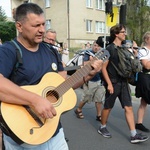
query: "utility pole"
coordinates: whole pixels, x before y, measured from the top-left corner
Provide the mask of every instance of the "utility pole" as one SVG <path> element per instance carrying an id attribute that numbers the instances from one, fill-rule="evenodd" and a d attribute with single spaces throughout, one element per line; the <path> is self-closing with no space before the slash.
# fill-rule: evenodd
<path id="1" fill-rule="evenodd" d="M 106 18 L 107 14 L 112 14 L 113 13 L 112 4 L 112 0 L 106 0 L 105 5 L 105 23 L 104 36 L 104 48 L 106 48 Z"/>
<path id="2" fill-rule="evenodd" d="M 67 0 L 67 10 L 68 24 L 68 48 L 70 48 L 70 7 L 69 0 Z"/>

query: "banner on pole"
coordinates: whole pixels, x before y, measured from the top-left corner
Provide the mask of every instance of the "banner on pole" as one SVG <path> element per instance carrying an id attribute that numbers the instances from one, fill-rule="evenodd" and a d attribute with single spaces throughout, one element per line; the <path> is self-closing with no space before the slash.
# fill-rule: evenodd
<path id="1" fill-rule="evenodd" d="M 119 8 L 117 6 L 113 6 L 113 13 L 111 14 L 107 14 L 107 20 L 106 18 L 107 22 L 107 26 L 110 27 L 111 27 L 117 24 L 119 15 Z"/>

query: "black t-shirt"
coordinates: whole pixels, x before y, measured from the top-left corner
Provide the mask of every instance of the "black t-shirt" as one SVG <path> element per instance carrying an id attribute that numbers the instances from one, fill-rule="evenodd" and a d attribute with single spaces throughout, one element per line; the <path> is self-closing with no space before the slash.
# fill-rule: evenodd
<path id="1" fill-rule="evenodd" d="M 111 62 L 113 62 L 118 69 L 119 56 L 118 58 L 117 48 L 114 43 L 112 43 L 105 48 L 109 51 L 110 55 L 109 62 L 107 67 L 107 71 L 110 78 L 111 79 L 120 80 L 121 78 L 118 74 L 116 70 L 112 64 Z"/>

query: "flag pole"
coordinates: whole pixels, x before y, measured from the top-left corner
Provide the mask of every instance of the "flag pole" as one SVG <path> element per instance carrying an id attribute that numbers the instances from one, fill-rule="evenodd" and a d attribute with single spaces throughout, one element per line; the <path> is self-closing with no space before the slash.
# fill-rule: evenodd
<path id="1" fill-rule="evenodd" d="M 105 5 L 105 26 L 104 31 L 105 29 L 104 34 L 104 48 L 106 48 L 106 26 L 107 20 L 106 17 L 107 19 L 107 14 L 112 14 L 113 13 L 112 10 L 113 12 L 112 7 L 112 0 L 106 0 Z"/>
<path id="2" fill-rule="evenodd" d="M 106 23 L 107 25 L 106 20 L 107 22 L 106 18 L 107 14 L 105 12 L 105 21 L 104 34 L 104 50 L 106 47 Z"/>

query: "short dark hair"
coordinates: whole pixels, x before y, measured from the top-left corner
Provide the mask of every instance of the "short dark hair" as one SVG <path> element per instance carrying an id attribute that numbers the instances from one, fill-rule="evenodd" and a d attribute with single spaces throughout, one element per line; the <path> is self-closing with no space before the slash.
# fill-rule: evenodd
<path id="1" fill-rule="evenodd" d="M 110 37 L 112 41 L 116 38 L 116 35 L 114 34 L 119 34 L 120 32 L 123 28 L 126 29 L 126 27 L 122 24 L 118 24 L 110 28 Z"/>
<path id="2" fill-rule="evenodd" d="M 32 13 L 39 15 L 43 14 L 44 13 L 41 7 L 34 3 L 26 3 L 19 5 L 16 10 L 15 21 L 21 21 L 25 19 L 27 15 L 27 14 Z"/>

